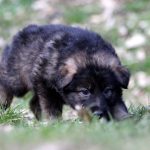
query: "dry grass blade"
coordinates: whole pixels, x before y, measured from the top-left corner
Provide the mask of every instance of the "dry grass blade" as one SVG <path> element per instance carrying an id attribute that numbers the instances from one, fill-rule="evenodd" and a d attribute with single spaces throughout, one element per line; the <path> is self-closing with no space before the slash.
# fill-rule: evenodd
<path id="1" fill-rule="evenodd" d="M 92 116 L 91 112 L 87 109 L 79 105 L 78 106 L 77 104 L 75 108 L 80 119 L 86 122 L 91 122 L 92 120 Z"/>

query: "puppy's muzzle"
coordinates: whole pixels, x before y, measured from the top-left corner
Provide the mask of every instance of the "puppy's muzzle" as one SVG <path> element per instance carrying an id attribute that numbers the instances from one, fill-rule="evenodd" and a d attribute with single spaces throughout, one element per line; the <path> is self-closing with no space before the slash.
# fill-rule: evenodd
<path id="1" fill-rule="evenodd" d="M 102 118 L 104 115 L 104 111 L 101 110 L 99 106 L 95 105 L 91 106 L 89 108 L 93 114 L 99 118 Z"/>

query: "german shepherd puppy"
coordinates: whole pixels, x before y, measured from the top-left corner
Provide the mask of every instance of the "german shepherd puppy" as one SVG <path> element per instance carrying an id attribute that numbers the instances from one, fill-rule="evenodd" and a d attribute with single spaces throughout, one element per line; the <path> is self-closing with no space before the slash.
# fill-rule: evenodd
<path id="1" fill-rule="evenodd" d="M 14 96 L 20 97 L 25 95 L 29 91 L 33 91 L 33 96 L 30 102 L 30 108 L 38 120 L 43 116 L 49 119 L 61 116 L 63 105 L 66 104 L 70 106 L 74 109 L 76 105 L 79 105 L 90 110 L 94 114 L 100 118 L 103 117 L 109 120 L 111 114 L 111 117 L 117 120 L 123 119 L 129 116 L 127 109 L 122 99 L 122 88 L 126 89 L 128 85 L 130 75 L 128 70 L 121 63 L 113 47 L 99 35 L 91 31 L 78 28 L 61 25 L 44 25 L 46 26 L 29 25 L 14 36 L 11 44 L 4 49 L 0 65 L 0 105 L 5 109 L 9 107 Z"/>

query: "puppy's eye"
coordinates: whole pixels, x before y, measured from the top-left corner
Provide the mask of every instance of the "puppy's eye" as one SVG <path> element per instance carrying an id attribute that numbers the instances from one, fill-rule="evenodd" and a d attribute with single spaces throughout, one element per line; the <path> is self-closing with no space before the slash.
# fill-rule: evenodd
<path id="1" fill-rule="evenodd" d="M 108 98 L 112 96 L 112 88 L 109 87 L 105 89 L 103 93 L 104 93 L 105 97 Z"/>
<path id="2" fill-rule="evenodd" d="M 88 89 L 83 89 L 85 88 L 81 89 L 82 90 L 78 91 L 81 97 L 82 96 L 90 96 L 91 93 L 90 92 Z"/>

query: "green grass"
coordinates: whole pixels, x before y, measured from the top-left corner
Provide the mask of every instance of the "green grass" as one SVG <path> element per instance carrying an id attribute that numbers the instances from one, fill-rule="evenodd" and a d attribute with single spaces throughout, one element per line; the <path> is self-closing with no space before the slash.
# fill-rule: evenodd
<path id="1" fill-rule="evenodd" d="M 83 9 L 79 8 L 74 8 L 76 9 L 72 8 L 69 8 L 69 12 L 68 9 L 66 12 L 65 10 L 64 17 L 66 22 L 69 23 L 81 23 L 85 21 L 88 17 L 88 15 Z"/>
<path id="2" fill-rule="evenodd" d="M 2 109 L 0 109 L 0 124 L 4 124 L 2 123 L 7 124 L 16 124 L 20 123 L 23 119 L 21 114 L 22 113 L 15 110 L 17 110 L 17 106 L 16 108 L 10 108 L 5 111 Z"/>
<path id="3" fill-rule="evenodd" d="M 88 6 L 68 7 L 67 10 L 65 6 L 64 11 L 63 17 L 66 23 L 70 24 L 75 23 L 87 23 L 85 22 L 89 19 L 89 15 L 90 17 L 91 15 L 96 13 L 100 11 L 98 7 L 95 5 L 90 5 L 92 6 Z"/>
<path id="4" fill-rule="evenodd" d="M 149 4 L 150 4 L 149 0 L 142 0 L 144 1 L 139 0 L 135 0 L 133 1 L 132 1 L 128 3 L 125 5 L 124 4 L 124 8 L 128 11 L 137 12 L 147 10 L 149 10 L 150 6 Z"/>
<path id="5" fill-rule="evenodd" d="M 127 149 L 135 150 L 140 147 L 143 147 L 144 150 L 149 149 L 143 146 L 149 143 L 150 138 L 149 134 L 150 130 L 150 115 L 148 111 L 144 107 L 140 106 L 135 109 L 132 105 L 130 108 L 130 112 L 134 114 L 134 116 L 132 119 L 119 122 L 112 121 L 107 123 L 106 122 L 102 122 L 95 120 L 91 123 L 79 122 L 78 120 L 74 121 L 70 120 L 68 121 L 61 121 L 50 123 L 46 125 L 41 122 L 32 121 L 32 125 L 28 124 L 27 120 L 23 116 L 21 112 L 18 108 L 14 108 L 9 110 L 4 113 L 2 113 L 2 117 L 0 117 L 0 123 L 2 123 L 4 127 L 11 123 L 13 128 L 10 132 L 1 131 L 1 125 L 0 128 L 0 140 L 3 147 L 7 149 L 7 144 L 10 143 L 21 148 L 20 142 L 24 145 L 29 147 L 38 145 L 39 143 L 43 143 L 47 142 L 50 143 L 54 143 L 58 141 L 70 143 L 68 144 L 71 145 L 72 149 L 76 146 L 80 146 L 81 148 L 86 147 L 96 146 L 96 148 L 101 147 L 105 150 L 106 149 L 119 150 L 121 146 L 123 150 L 129 148 Z"/>
<path id="6" fill-rule="evenodd" d="M 134 73 L 139 71 L 143 71 L 148 73 L 149 75 L 150 73 L 150 68 L 149 70 L 150 66 L 150 59 L 148 56 L 148 58 L 143 61 L 144 62 L 139 62 L 129 65 L 129 67 L 133 74 Z M 137 66 L 138 66 L 138 67 L 137 68 Z"/>
<path id="7" fill-rule="evenodd" d="M 0 36 L 7 40 L 11 38 L 9 37 L 13 35 L 23 26 L 25 26 L 30 23 L 28 22 L 32 23 L 33 19 L 36 23 L 36 20 L 38 20 L 38 15 L 36 18 L 35 15 L 36 14 L 38 13 L 33 10 L 32 9 L 33 0 L 5 0 L 7 1 L 3 0 L 1 1 L 0 2 Z"/>

